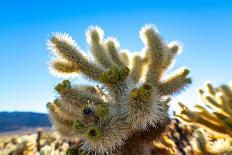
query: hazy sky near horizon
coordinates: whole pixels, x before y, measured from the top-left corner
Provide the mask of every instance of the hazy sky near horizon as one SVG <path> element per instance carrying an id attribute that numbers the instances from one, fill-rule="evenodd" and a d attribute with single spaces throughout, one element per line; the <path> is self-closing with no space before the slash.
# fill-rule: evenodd
<path id="1" fill-rule="evenodd" d="M 204 1 L 196 0 L 182 1 L 150 1 L 146 0 L 138 1 L 71 1 L 24 1 L 9 1 L 1 2 L 0 9 L 0 111 L 31 111 L 46 112 L 46 103 L 53 100 L 57 95 L 54 90 L 54 86 L 63 79 L 55 77 L 49 73 L 48 66 L 48 62 L 52 58 L 47 49 L 46 43 L 52 32 L 67 32 L 74 38 L 82 49 L 87 50 L 88 48 L 85 37 L 85 31 L 91 25 L 97 25 L 103 28 L 105 32 L 105 36 L 115 36 L 119 41 L 122 48 L 134 51 L 140 51 L 143 46 L 139 38 L 139 31 L 142 26 L 148 23 L 156 25 L 165 41 L 177 40 L 183 43 L 184 47 L 183 53 L 177 57 L 177 61 L 172 71 L 186 65 L 191 71 L 191 75 L 193 83 L 186 91 L 175 97 L 175 101 L 180 100 L 191 105 L 197 101 L 196 88 L 203 85 L 204 81 L 210 80 L 216 85 L 229 82 L 232 78 L 232 2 L 223 0 L 217 1 L 208 0 Z M 72 80 L 76 83 L 86 82 L 79 78 Z"/>

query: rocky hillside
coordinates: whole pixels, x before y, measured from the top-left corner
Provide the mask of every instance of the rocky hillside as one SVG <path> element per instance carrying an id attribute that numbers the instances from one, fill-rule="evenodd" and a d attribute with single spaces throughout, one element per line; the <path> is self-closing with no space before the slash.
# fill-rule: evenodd
<path id="1" fill-rule="evenodd" d="M 30 128 L 43 127 L 50 127 L 51 125 L 48 115 L 43 113 L 25 112 L 0 112 L 0 132 L 4 132 L 8 131 L 19 130 Z"/>

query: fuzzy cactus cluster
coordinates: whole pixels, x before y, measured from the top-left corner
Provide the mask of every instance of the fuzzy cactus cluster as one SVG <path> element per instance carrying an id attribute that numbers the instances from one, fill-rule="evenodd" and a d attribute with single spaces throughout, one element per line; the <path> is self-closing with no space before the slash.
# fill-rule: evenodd
<path id="1" fill-rule="evenodd" d="M 194 110 L 191 110 L 181 103 L 180 104 L 182 110 L 180 115 L 177 116 L 186 122 L 192 124 L 196 124 L 204 128 L 209 131 L 213 134 L 219 137 L 232 137 L 232 85 L 223 85 L 216 87 L 215 87 L 211 84 L 207 82 L 205 85 L 206 91 L 202 90 L 204 89 L 199 89 L 198 92 L 199 95 L 204 104 L 196 104 Z"/>
<path id="2" fill-rule="evenodd" d="M 52 72 L 66 79 L 59 84 L 54 88 L 60 96 L 54 101 L 47 104 L 52 122 L 54 127 L 62 136 L 79 144 L 80 152 L 88 154 L 112 154 L 120 152 L 122 154 L 143 154 L 144 146 L 152 145 L 155 138 L 159 137 L 166 127 L 169 122 L 168 109 L 168 97 L 178 93 L 191 83 L 191 79 L 187 77 L 189 73 L 189 69 L 183 68 L 167 76 L 165 74 L 177 55 L 181 48 L 176 42 L 165 43 L 158 33 L 157 29 L 150 25 L 145 25 L 140 32 L 140 37 L 144 45 L 141 54 L 133 54 L 121 49 L 117 40 L 111 37 L 104 39 L 104 34 L 102 29 L 98 27 L 90 27 L 86 33 L 87 40 L 91 56 L 81 50 L 72 38 L 66 34 L 57 33 L 52 36 L 49 42 L 49 49 L 53 52 L 56 57 L 51 62 Z M 77 76 L 81 75 L 85 78 L 90 81 L 90 85 L 86 85 L 82 84 L 74 85 L 67 79 L 67 76 Z"/>
<path id="3" fill-rule="evenodd" d="M 66 154 L 66 150 L 69 148 L 70 144 L 71 143 L 67 141 L 60 138 L 62 137 L 56 132 L 53 132 L 38 130 L 37 133 L 28 133 L 24 135 L 19 134 L 7 135 L 0 136 L 0 155 L 64 155 Z"/>

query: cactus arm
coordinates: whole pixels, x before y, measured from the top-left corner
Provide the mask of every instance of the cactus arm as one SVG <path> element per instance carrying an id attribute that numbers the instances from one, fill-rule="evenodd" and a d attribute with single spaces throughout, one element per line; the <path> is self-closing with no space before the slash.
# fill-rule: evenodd
<path id="1" fill-rule="evenodd" d="M 212 122 L 217 123 L 215 124 L 220 124 L 221 122 L 218 118 L 213 115 L 211 114 L 213 113 L 208 112 L 207 109 L 199 105 L 194 106 L 201 111 L 197 112 L 199 116 L 201 116 L 206 119 L 208 119 Z"/>
<path id="2" fill-rule="evenodd" d="M 209 129 L 212 131 L 215 131 L 219 133 L 226 134 L 227 132 L 224 126 L 220 125 L 217 125 L 209 121 L 208 120 L 201 117 L 196 117 L 198 118 L 194 121 L 200 125 Z"/>
<path id="3" fill-rule="evenodd" d="M 128 66 L 129 65 L 129 61 L 128 54 L 127 55 L 126 51 L 122 51 L 119 53 L 119 57 L 122 62 L 124 65 L 124 66 Z"/>
<path id="4" fill-rule="evenodd" d="M 54 60 L 56 61 L 51 62 L 51 66 L 53 71 L 54 71 L 58 74 L 71 74 L 75 73 L 76 74 L 80 72 L 79 68 L 78 67 L 75 63 L 62 61 L 58 60 Z"/>
<path id="5" fill-rule="evenodd" d="M 182 108 L 181 115 L 177 116 L 183 120 L 187 122 L 194 122 L 199 124 L 200 125 L 209 129 L 213 129 L 211 130 L 214 131 L 224 134 L 226 134 L 226 130 L 224 126 L 220 123 L 220 120 L 217 120 L 217 122 L 213 122 L 207 118 L 202 117 L 199 112 L 192 111 L 187 108 L 187 107 L 180 103 L 179 104 L 181 107 Z M 180 116 L 182 117 L 179 117 Z"/>
<path id="6" fill-rule="evenodd" d="M 215 114 L 216 116 L 219 120 L 221 120 L 224 125 L 228 130 L 229 133 L 229 130 L 232 130 L 232 122 L 231 118 L 228 117 L 220 113 L 216 112 L 214 112 L 214 116 Z"/>
<path id="7" fill-rule="evenodd" d="M 231 100 L 232 96 L 230 87 L 226 85 L 219 86 L 214 88 L 210 83 L 206 83 L 206 92 L 205 92 L 201 89 L 198 90 L 198 94 L 200 95 L 201 99 L 206 106 L 205 108 L 199 105 L 195 106 L 196 110 L 190 110 L 183 105 L 180 104 L 182 111 L 181 113 L 183 114 L 180 118 L 186 122 L 196 124 L 210 131 L 213 131 L 213 134 L 218 134 L 224 137 L 232 137 L 232 112 L 231 114 L 232 109 L 229 105 L 232 103 Z"/>
<path id="8" fill-rule="evenodd" d="M 98 27 L 90 27 L 88 31 L 87 32 L 87 40 L 89 43 L 89 44 L 91 51 L 93 57 L 96 62 L 96 63 L 100 65 L 106 69 L 110 68 L 112 64 L 110 60 L 107 55 L 106 51 L 103 45 L 103 33 L 104 33 L 102 29 Z"/>
<path id="9" fill-rule="evenodd" d="M 124 65 L 122 61 L 121 61 L 118 53 L 119 43 L 115 40 L 117 39 L 110 38 L 106 40 L 105 43 L 105 47 L 108 55 L 117 67 L 122 68 Z"/>
<path id="10" fill-rule="evenodd" d="M 224 94 L 228 97 L 231 97 L 232 95 L 232 88 L 230 88 L 230 87 L 226 85 L 223 85 L 218 88 L 223 94 Z"/>
<path id="11" fill-rule="evenodd" d="M 189 78 L 187 78 L 187 76 L 189 72 L 189 70 L 187 69 L 183 69 L 179 71 L 180 72 L 175 73 L 172 75 L 167 79 L 159 85 L 159 89 L 162 95 L 165 95 L 177 93 L 179 92 L 188 85 L 191 84 L 191 79 Z"/>
<path id="12" fill-rule="evenodd" d="M 50 42 L 49 43 L 50 49 L 59 57 L 61 57 L 66 60 L 72 62 L 77 65 L 81 72 L 90 78 L 96 80 L 98 80 L 98 78 L 100 74 L 103 70 L 100 69 L 100 68 L 93 64 L 89 62 L 88 62 L 87 58 L 82 55 L 80 51 L 81 50 L 77 48 L 75 43 L 72 39 L 72 38 L 67 35 L 63 34 L 57 34 L 52 37 Z"/>
<path id="13" fill-rule="evenodd" d="M 98 93 L 96 94 L 91 94 L 91 92 L 89 90 L 83 89 L 77 87 L 76 89 L 75 87 L 71 89 L 65 94 L 63 94 L 63 98 L 66 100 L 64 101 L 66 104 L 66 101 L 72 103 L 76 104 L 73 102 L 77 101 L 77 103 L 84 103 L 91 102 L 95 104 L 104 103 L 106 102 L 100 97 Z"/>
<path id="14" fill-rule="evenodd" d="M 137 83 L 138 82 L 142 75 L 143 69 L 143 65 L 144 65 L 141 57 L 137 55 L 136 54 L 133 58 L 132 68 L 129 77 L 130 75 L 130 78 L 135 82 L 133 83 Z"/>
<path id="15" fill-rule="evenodd" d="M 162 65 L 164 54 L 164 47 L 162 39 L 160 38 L 158 34 L 152 26 L 143 27 L 145 28 L 140 31 L 141 38 L 145 45 L 145 58 L 148 59 L 148 66 L 146 78 L 145 82 L 151 85 L 154 85 L 158 83 L 160 79 L 161 71 L 162 68 L 160 66 Z"/>
<path id="16" fill-rule="evenodd" d="M 213 108 L 217 108 L 220 109 L 221 105 L 217 103 L 219 102 L 215 101 L 217 100 L 215 99 L 211 96 L 206 95 L 204 96 L 203 97 L 203 98 L 207 106 L 213 109 Z"/>
<path id="17" fill-rule="evenodd" d="M 54 120 L 56 122 L 60 123 L 60 124 L 65 126 L 67 127 L 71 127 L 74 119 L 73 116 L 68 115 L 63 111 L 62 110 L 60 107 L 54 104 L 48 103 L 48 106 L 47 106 L 51 115 L 50 115 L 53 121 Z"/>
<path id="18" fill-rule="evenodd" d="M 164 73 L 164 72 L 172 63 L 173 62 L 176 55 L 181 48 L 179 44 L 178 46 L 178 43 L 174 42 L 169 43 L 167 46 L 164 47 L 164 52 L 165 52 L 164 56 L 164 60 L 161 67 L 162 67 L 162 73 Z"/>
<path id="19" fill-rule="evenodd" d="M 48 103 L 47 106 L 49 110 L 49 115 L 52 121 L 53 125 L 54 128 L 63 136 L 69 139 L 75 139 L 74 131 L 72 130 L 73 118 L 72 118 L 73 116 L 68 115 L 64 112 L 54 103 Z"/>
<path id="20" fill-rule="evenodd" d="M 205 87 L 207 91 L 208 92 L 212 95 L 214 96 L 216 93 L 215 89 L 212 85 L 211 83 L 207 82 L 205 83 Z"/>

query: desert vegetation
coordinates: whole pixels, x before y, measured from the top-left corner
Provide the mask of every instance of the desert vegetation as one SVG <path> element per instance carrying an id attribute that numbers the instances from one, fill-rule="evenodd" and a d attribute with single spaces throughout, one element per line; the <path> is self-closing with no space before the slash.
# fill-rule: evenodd
<path id="1" fill-rule="evenodd" d="M 0 137 L 0 154 L 3 155 L 61 155 L 65 155 L 66 151 L 70 144 L 66 141 L 61 139 L 59 134 L 56 132 L 44 132 L 40 129 L 38 129 L 38 131 L 34 133 L 30 134 L 20 135 L 4 135 Z"/>
<path id="2" fill-rule="evenodd" d="M 102 29 L 98 27 L 90 27 L 86 34 L 87 39 L 92 57 L 85 56 L 81 49 L 76 44 L 74 40 L 67 34 L 55 34 L 49 41 L 49 47 L 56 57 L 51 63 L 51 68 L 53 72 L 62 76 L 83 74 L 86 79 L 93 81 L 99 85 L 72 85 L 69 80 L 64 80 L 54 88 L 61 95 L 52 103 L 48 103 L 48 107 L 54 128 L 58 130 L 60 134 L 68 139 L 80 144 L 79 148 L 81 152 L 89 154 L 110 154 L 114 153 L 129 154 L 144 154 L 149 146 L 153 144 L 153 140 L 159 137 L 165 130 L 170 120 L 168 113 L 168 102 L 171 95 L 178 93 L 191 83 L 191 79 L 188 76 L 189 70 L 185 68 L 180 69 L 169 76 L 164 77 L 166 71 L 172 63 L 176 55 L 181 48 L 176 42 L 165 43 L 158 33 L 158 30 L 151 25 L 145 25 L 140 32 L 140 37 L 144 44 L 141 55 L 140 53 L 129 56 L 130 52 L 124 52 L 120 49 L 119 44 L 114 38 L 104 39 L 104 33 Z"/>
<path id="3" fill-rule="evenodd" d="M 120 154 L 124 155 L 129 154 L 137 155 L 144 154 L 159 154 L 160 151 L 166 154 L 221 154 L 230 153 L 231 137 L 231 97 L 232 95 L 231 86 L 223 85 L 215 88 L 209 83 L 206 84 L 206 93 L 201 88 L 198 91 L 205 105 L 196 104 L 196 110 L 189 110 L 186 105 L 179 103 L 182 110 L 172 118 L 168 114 L 169 105 L 172 96 L 178 94 L 191 83 L 188 69 L 182 68 L 167 77 L 167 71 L 181 49 L 177 42 L 166 43 L 160 36 L 157 29 L 151 25 L 145 25 L 140 32 L 140 37 L 145 46 L 140 53 L 132 53 L 121 49 L 118 41 L 114 38 L 110 38 L 104 39 L 104 33 L 102 29 L 98 27 L 90 27 L 86 33 L 87 41 L 88 42 L 91 56 L 86 55 L 69 35 L 60 33 L 54 34 L 48 43 L 49 48 L 56 57 L 51 62 L 51 72 L 66 79 L 54 88 L 58 92 L 59 96 L 54 102 L 49 102 L 47 105 L 54 128 L 66 139 L 75 143 L 66 153 L 71 154 Z M 71 76 L 81 76 L 93 83 L 89 85 L 74 85 L 66 78 Z M 221 143 L 220 149 L 216 149 L 218 144 Z"/>
<path id="4" fill-rule="evenodd" d="M 188 106 L 190 103 L 179 103 L 180 108 L 180 112 L 174 112 L 174 115 L 170 116 L 169 109 L 173 95 L 180 95 L 183 90 L 187 91 L 188 86 L 191 84 L 190 71 L 186 68 L 181 68 L 171 74 L 167 74 L 176 57 L 182 49 L 180 45 L 176 41 L 167 43 L 160 36 L 157 29 L 151 25 L 145 25 L 140 32 L 140 37 L 144 45 L 140 53 L 135 53 L 123 50 L 116 39 L 111 37 L 105 39 L 103 30 L 98 27 L 90 27 L 86 33 L 87 40 L 90 52 L 83 52 L 73 39 L 68 34 L 54 33 L 48 43 L 49 49 L 55 56 L 50 63 L 50 69 L 53 74 L 64 79 L 54 87 L 58 95 L 54 101 L 46 103 L 54 130 L 51 132 L 44 132 L 40 130 L 33 134 L 17 136 L 2 137 L 0 140 L 0 154 L 7 155 L 60 155 L 64 154 L 71 155 L 103 155 L 107 154 L 122 155 L 226 155 L 232 154 L 232 84 L 223 84 L 218 86 L 214 86 L 206 81 L 205 88 L 197 90 L 201 100 L 192 110 Z M 89 85 L 85 85 L 80 83 L 75 85 L 72 81 L 76 76 L 89 81 Z"/>

